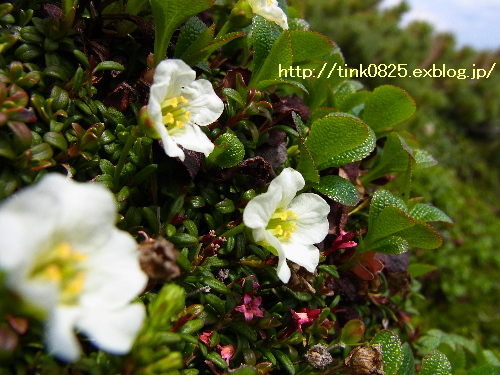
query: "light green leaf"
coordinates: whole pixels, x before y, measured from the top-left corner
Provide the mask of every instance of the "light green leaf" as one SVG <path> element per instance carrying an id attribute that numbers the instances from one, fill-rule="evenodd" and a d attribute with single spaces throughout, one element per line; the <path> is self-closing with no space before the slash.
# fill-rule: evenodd
<path id="1" fill-rule="evenodd" d="M 369 133 L 368 138 L 360 145 L 350 150 L 343 152 L 338 155 L 333 157 L 329 160 L 318 167 L 321 170 L 331 167 L 339 167 L 344 165 L 350 163 L 364 159 L 367 156 L 372 152 L 376 145 L 376 137 L 374 132 L 368 127 Z"/>
<path id="2" fill-rule="evenodd" d="M 427 222 L 434 221 L 438 221 L 447 222 L 453 224 L 452 219 L 448 217 L 445 213 L 436 207 L 427 204 L 417 203 L 414 208 L 410 210 L 409 215 L 414 218 Z"/>
<path id="3" fill-rule="evenodd" d="M 150 0 L 155 26 L 154 55 L 155 65 L 158 65 L 162 60 L 166 58 L 166 51 L 171 37 L 177 28 L 191 17 L 210 8 L 213 4 L 215 0 L 193 0 L 188 2 L 184 0 Z"/>
<path id="4" fill-rule="evenodd" d="M 387 137 L 381 156 L 369 172 L 362 176 L 360 179 L 363 183 L 366 183 L 389 174 L 391 173 L 405 171 L 409 168 L 410 164 L 411 151 L 402 137 L 401 137 L 396 133 L 392 132 Z"/>
<path id="5" fill-rule="evenodd" d="M 242 31 L 226 34 L 212 40 L 215 24 L 213 27 L 206 30 L 211 30 L 211 38 L 205 45 L 199 46 L 196 42 L 185 51 L 181 58 L 185 61 L 188 65 L 193 66 L 201 61 L 206 59 L 216 50 L 234 39 L 245 35 Z M 194 44 L 196 47 L 192 48 Z"/>
<path id="6" fill-rule="evenodd" d="M 348 345 L 352 345 L 356 344 L 360 341 L 363 336 L 365 331 L 365 327 L 364 323 L 360 320 L 349 320 L 344 326 L 341 331 L 340 343 L 341 342 Z"/>
<path id="7" fill-rule="evenodd" d="M 401 365 L 403 361 L 403 352 L 400 341 L 397 335 L 390 331 L 386 330 L 382 330 L 375 335 L 369 344 L 372 345 L 379 343 L 382 347 L 382 356 L 384 364 L 384 372 L 388 375 L 393 375 L 398 370 Z"/>
<path id="8" fill-rule="evenodd" d="M 280 69 L 289 67 L 292 63 L 292 51 L 290 35 L 289 31 L 283 31 L 276 41 L 274 43 L 268 55 L 265 59 L 260 68 L 255 68 L 250 82 L 248 87 L 262 87 L 261 81 L 271 80 L 281 80 L 285 81 L 284 77 L 280 79 Z M 270 86 L 266 82 L 265 87 Z"/>
<path id="9" fill-rule="evenodd" d="M 339 176 L 335 175 L 328 175 L 320 178 L 320 183 L 313 187 L 318 191 L 326 195 L 335 201 L 347 206 L 352 206 L 356 205 L 359 200 L 359 193 L 356 187 L 349 181 Z"/>
<path id="10" fill-rule="evenodd" d="M 372 198 L 370 206 L 369 217 L 369 228 L 373 226 L 378 216 L 386 206 L 393 206 L 398 208 L 406 213 L 408 212 L 407 208 L 403 200 L 395 196 L 388 191 L 383 189 L 378 189 L 375 193 Z"/>
<path id="11" fill-rule="evenodd" d="M 410 217 L 402 210 L 396 207 L 390 206 L 384 208 L 368 228 L 368 233 L 366 234 L 365 241 L 367 245 L 376 241 L 382 238 L 387 237 L 395 233 L 397 233 L 405 229 L 413 227 L 415 224 L 415 220 Z"/>
<path id="12" fill-rule="evenodd" d="M 398 369 L 397 374 L 398 375 L 415 375 L 416 373 L 413 353 L 411 347 L 408 343 L 404 343 L 402 346 L 403 354 L 403 361 L 400 368 Z"/>
<path id="13" fill-rule="evenodd" d="M 423 358 L 422 365 L 419 375 L 451 375 L 451 365 L 447 358 L 444 354 L 437 350 L 432 350 L 428 355 Z"/>
<path id="14" fill-rule="evenodd" d="M 433 265 L 420 263 L 411 263 L 408 267 L 408 271 L 412 277 L 413 278 L 417 278 L 435 270 L 437 267 Z"/>
<path id="15" fill-rule="evenodd" d="M 397 232 L 397 235 L 405 239 L 411 247 L 412 246 L 427 249 L 434 249 L 440 247 L 442 244 L 442 239 L 438 232 L 428 224 L 420 220 L 416 220 L 415 224 L 413 227 Z"/>
<path id="16" fill-rule="evenodd" d="M 370 134 L 368 127 L 363 123 L 355 118 L 344 116 L 332 116 L 316 120 L 312 125 L 306 144 L 316 165 L 320 166 L 320 169 L 328 167 L 331 159 L 347 151 L 352 150 L 360 146 L 366 141 Z"/>
<path id="17" fill-rule="evenodd" d="M 191 17 L 185 24 L 181 30 L 176 45 L 174 54 L 174 58 L 181 58 L 182 54 L 199 38 L 201 34 L 207 30 L 207 26 L 197 17 Z"/>
<path id="18" fill-rule="evenodd" d="M 437 164 L 438 163 L 427 151 L 418 149 L 413 150 L 413 151 L 416 163 L 417 163 L 417 168 L 426 168 L 431 167 Z"/>
<path id="19" fill-rule="evenodd" d="M 376 133 L 387 129 L 407 119 L 413 115 L 416 109 L 416 104 L 409 94 L 405 91 L 399 88 L 388 85 L 384 85 L 376 88 L 368 98 L 365 104 L 363 115 L 363 119 Z"/>
<path id="20" fill-rule="evenodd" d="M 219 166 L 224 168 L 228 168 L 236 165 L 243 159 L 245 152 L 243 144 L 241 143 L 236 135 L 228 133 L 224 133 L 215 140 L 214 145 L 214 149 L 211 154 L 207 158 L 207 162 L 210 164 L 215 164 Z"/>
<path id="21" fill-rule="evenodd" d="M 254 15 L 252 22 L 252 34 L 251 32 L 253 48 L 253 74 L 255 75 L 261 68 L 264 62 L 268 56 L 274 44 L 280 35 L 282 34 L 279 26 L 267 20 L 259 15 Z M 290 60 L 290 64 L 286 66 L 288 68 L 292 62 Z"/>
<path id="22" fill-rule="evenodd" d="M 410 246 L 406 240 L 400 237 L 394 236 L 390 236 L 392 237 L 387 237 L 377 241 L 371 245 L 370 245 L 365 249 L 379 253 L 388 254 L 400 254 L 405 252 L 409 250 Z"/>
<path id="23" fill-rule="evenodd" d="M 290 33 L 292 45 L 293 58 L 293 62 L 295 65 L 313 60 L 319 60 L 330 53 L 334 45 L 328 38 L 323 35 L 316 32 L 308 31 L 292 31 Z"/>

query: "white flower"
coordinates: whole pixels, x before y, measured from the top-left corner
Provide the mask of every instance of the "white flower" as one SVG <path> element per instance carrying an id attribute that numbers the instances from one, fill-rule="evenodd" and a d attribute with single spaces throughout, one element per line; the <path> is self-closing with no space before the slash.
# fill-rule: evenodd
<path id="1" fill-rule="evenodd" d="M 252 8 L 253 13 L 257 14 L 263 17 L 269 21 L 274 22 L 284 29 L 288 29 L 287 17 L 282 9 L 278 5 L 277 0 L 247 0 Z"/>
<path id="2" fill-rule="evenodd" d="M 265 246 L 270 246 L 276 250 L 279 257 L 278 270 L 278 276 L 284 283 L 288 282 L 291 274 L 286 262 L 288 259 L 304 267 L 310 272 L 314 272 L 319 260 L 319 249 L 313 245 L 323 240 L 327 234 L 329 226 L 327 216 L 330 210 L 329 206 L 320 196 L 310 193 L 305 193 L 295 196 L 297 192 L 304 187 L 305 183 L 301 174 L 290 168 L 285 168 L 280 175 L 271 182 L 267 192 L 256 197 L 247 204 L 243 214 L 244 225 L 252 229 L 252 234 L 256 242 Z"/>
<path id="3" fill-rule="evenodd" d="M 214 145 L 199 127 L 209 125 L 218 119 L 222 113 L 224 108 L 223 102 L 215 93 L 210 82 L 204 79 L 195 80 L 196 74 L 184 61 L 176 59 L 167 59 L 159 63 L 154 74 L 153 83 L 150 90 L 150 97 L 147 112 L 162 140 L 164 149 L 168 156 L 177 157 L 184 161 L 185 156 L 183 151 L 178 145 L 182 146 L 186 149 L 203 153 L 207 156 L 213 151 Z"/>
<path id="4" fill-rule="evenodd" d="M 116 354 L 124 354 L 129 351 L 145 317 L 145 306 L 140 303 L 130 303 L 145 287 L 148 278 L 139 267 L 137 244 L 129 234 L 115 228 L 116 207 L 113 195 L 102 185 L 76 183 L 58 174 L 49 174 L 35 185 L 26 188 L 7 200 L 0 208 L 0 269 L 5 270 L 8 287 L 41 312 L 46 319 L 45 340 L 50 353 L 65 361 L 74 361 L 79 357 L 81 350 L 74 329 L 86 335 L 94 345 L 103 350 Z"/>

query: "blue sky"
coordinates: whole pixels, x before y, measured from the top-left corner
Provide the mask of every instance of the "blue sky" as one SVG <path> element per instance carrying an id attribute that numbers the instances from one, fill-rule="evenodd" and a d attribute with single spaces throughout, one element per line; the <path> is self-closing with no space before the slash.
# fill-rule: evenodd
<path id="1" fill-rule="evenodd" d="M 495 50 L 500 48 L 500 0 L 406 0 L 410 5 L 411 9 L 405 16 L 403 20 L 403 25 L 413 20 L 425 20 L 433 24 L 438 31 L 450 31 L 454 33 L 459 46 L 467 44 L 479 49 L 491 49 Z M 386 6 L 397 4 L 402 0 L 384 0 L 382 4 Z"/>

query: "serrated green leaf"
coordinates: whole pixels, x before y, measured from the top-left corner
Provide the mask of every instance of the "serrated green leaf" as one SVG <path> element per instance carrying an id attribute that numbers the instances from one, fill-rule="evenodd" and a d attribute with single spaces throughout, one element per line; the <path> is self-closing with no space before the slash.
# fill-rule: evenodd
<path id="1" fill-rule="evenodd" d="M 292 31 L 290 33 L 292 45 L 293 59 L 294 65 L 313 60 L 319 60 L 330 53 L 334 45 L 327 37 L 316 32 L 308 31 Z"/>
<path id="2" fill-rule="evenodd" d="M 365 247 L 365 249 L 379 253 L 388 254 L 400 254 L 405 252 L 409 250 L 410 246 L 406 240 L 400 237 L 396 236 L 391 236 L 389 237 L 383 238 L 377 241 L 372 244 Z"/>
<path id="3" fill-rule="evenodd" d="M 172 35 L 177 28 L 191 17 L 210 8 L 213 4 L 215 0 L 194 0 L 187 2 L 184 0 L 150 0 L 155 25 L 154 56 L 155 65 L 158 65 L 166 56 L 166 51 Z"/>
<path id="4" fill-rule="evenodd" d="M 351 117 L 343 116 L 329 116 L 315 121 L 312 125 L 306 144 L 316 165 L 320 166 L 320 169 L 327 167 L 331 159 L 347 151 L 352 150 L 363 144 L 369 136 L 369 129 L 364 123 Z"/>
<path id="5" fill-rule="evenodd" d="M 381 344 L 382 350 L 382 356 L 384 364 L 384 372 L 388 375 L 393 375 L 398 370 L 401 365 L 403 361 L 403 350 L 401 346 L 400 340 L 396 334 L 390 331 L 386 330 L 382 330 L 375 335 L 371 341 L 369 345 L 373 345 L 378 343 Z"/>
<path id="6" fill-rule="evenodd" d="M 304 139 L 302 135 L 303 133 L 299 131 L 299 149 L 300 153 L 297 168 L 298 171 L 303 175 L 304 179 L 317 183 L 320 181 L 320 176 L 313 159 L 307 147 Z M 294 114 L 294 121 L 298 129 L 300 128 L 305 131 L 305 127 L 302 121 L 298 115 Z"/>
<path id="7" fill-rule="evenodd" d="M 285 79 L 280 77 L 280 69 L 289 67 L 292 63 L 292 51 L 290 33 L 287 31 L 283 31 L 273 45 L 267 56 L 260 67 L 261 68 L 255 67 L 248 87 L 256 87 L 262 89 L 263 81 L 272 80 L 281 80 L 286 81 Z M 264 84 L 268 86 L 268 83 Z"/>
<path id="8" fill-rule="evenodd" d="M 185 52 L 200 36 L 206 29 L 207 31 L 207 26 L 197 17 L 191 17 L 185 24 L 181 30 L 176 45 L 174 54 L 174 58 L 180 58 Z"/>
<path id="9" fill-rule="evenodd" d="M 416 373 L 413 353 L 411 347 L 408 343 L 404 343 L 402 346 L 403 354 L 403 360 L 401 365 L 397 372 L 397 375 L 415 375 Z"/>
<path id="10" fill-rule="evenodd" d="M 320 178 L 320 182 L 314 186 L 315 189 L 324 194 L 335 201 L 347 206 L 352 206 L 356 205 L 359 200 L 359 193 L 356 187 L 349 181 L 339 176 L 335 175 L 328 175 Z"/>
<path id="11" fill-rule="evenodd" d="M 378 189 L 375 193 L 372 198 L 370 206 L 369 217 L 369 228 L 373 226 L 375 221 L 384 208 L 390 206 L 396 207 L 403 211 L 403 212 L 407 213 L 407 208 L 403 200 L 395 196 L 388 191 L 383 189 Z"/>
<path id="12" fill-rule="evenodd" d="M 423 358 L 422 365 L 419 375 L 451 375 L 451 365 L 447 358 L 444 354 L 437 350 L 432 350 L 428 355 Z"/>
<path id="13" fill-rule="evenodd" d="M 413 115 L 416 109 L 416 105 L 413 99 L 407 92 L 399 88 L 388 85 L 384 85 L 376 88 L 366 101 L 363 115 L 363 119 L 376 133 L 387 129 L 407 119 Z"/>
<path id="14" fill-rule="evenodd" d="M 442 244 L 442 239 L 438 232 L 428 224 L 420 220 L 416 220 L 415 224 L 413 227 L 397 232 L 397 235 L 403 238 L 407 241 L 410 246 L 422 248 L 427 249 L 434 249 L 440 247 Z"/>
<path id="15" fill-rule="evenodd" d="M 421 220 L 425 222 L 436 221 L 449 222 L 447 223 L 453 224 L 452 219 L 448 217 L 445 213 L 436 207 L 427 204 L 417 203 L 414 208 L 410 210 L 409 215 L 414 218 Z"/>
<path id="16" fill-rule="evenodd" d="M 417 278 L 435 270 L 437 267 L 433 265 L 420 263 L 411 263 L 408 267 L 408 271 L 412 277 L 413 278 Z"/>
<path id="17" fill-rule="evenodd" d="M 403 211 L 400 208 L 389 206 L 383 209 L 369 227 L 368 232 L 365 238 L 366 247 L 371 247 L 368 245 L 378 240 L 411 227 L 415 226 L 415 221 Z"/>

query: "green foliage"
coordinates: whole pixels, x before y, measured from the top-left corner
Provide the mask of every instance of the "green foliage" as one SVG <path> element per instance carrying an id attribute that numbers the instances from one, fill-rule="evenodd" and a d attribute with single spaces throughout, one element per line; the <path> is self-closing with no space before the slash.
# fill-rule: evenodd
<path id="1" fill-rule="evenodd" d="M 413 173 L 436 162 L 407 132 L 392 130 L 415 113 L 415 103 L 404 90 L 386 85 L 371 90 L 349 77 L 326 73 L 326 66 L 344 66 L 344 57 L 330 38 L 308 30 L 298 10 L 279 2 L 289 15 L 290 30 L 285 30 L 256 14 L 246 26 L 238 25 L 234 11 L 246 6 L 226 1 L 145 1 L 112 2 L 97 6 L 67 0 L 53 6 L 50 16 L 34 2 L 19 5 L 33 10 L 2 6 L 0 26 L 0 159 L 0 193 L 2 199 L 51 172 L 65 172 L 77 181 L 93 181 L 107 187 L 116 196 L 117 226 L 139 240 L 141 265 L 150 280 L 140 299 L 147 307 L 148 315 L 129 355 L 113 356 L 86 344 L 82 359 L 72 364 L 61 364 L 44 351 L 40 317 L 29 308 L 11 303 L 15 296 L 1 286 L 0 325 L 0 349 L 3 373 L 42 372 L 170 374 L 318 374 L 355 365 L 353 357 L 368 340 L 380 373 L 412 372 L 423 357 L 422 373 L 446 367 L 447 357 L 432 351 L 438 347 L 454 364 L 460 357 L 443 346 L 417 341 L 415 359 L 409 344 L 401 345 L 401 340 L 414 342 L 416 331 L 408 319 L 421 295 L 409 286 L 408 271 L 417 277 L 431 271 L 427 264 L 408 265 L 401 254 L 413 247 L 430 250 L 441 246 L 441 237 L 427 222 L 452 222 L 445 213 L 410 196 Z M 241 216 L 249 200 L 266 191 L 266 187 L 286 166 L 298 169 L 306 181 L 303 191 L 319 191 L 330 206 L 329 234 L 320 244 L 320 262 L 314 275 L 290 262 L 292 277 L 286 285 L 278 278 L 276 252 L 255 243 Z M 166 156 L 146 110 L 153 67 L 165 58 L 179 58 L 194 68 L 197 76 L 209 81 L 225 104 L 221 117 L 201 130 L 215 145 L 209 157 L 187 149 L 183 160 Z M 492 352 L 477 350 L 479 369 L 497 365 Z M 314 348 L 324 348 L 318 364 Z M 26 330 L 20 328 L 18 319 L 28 322 Z M 147 56 L 154 47 L 154 58 Z"/>

